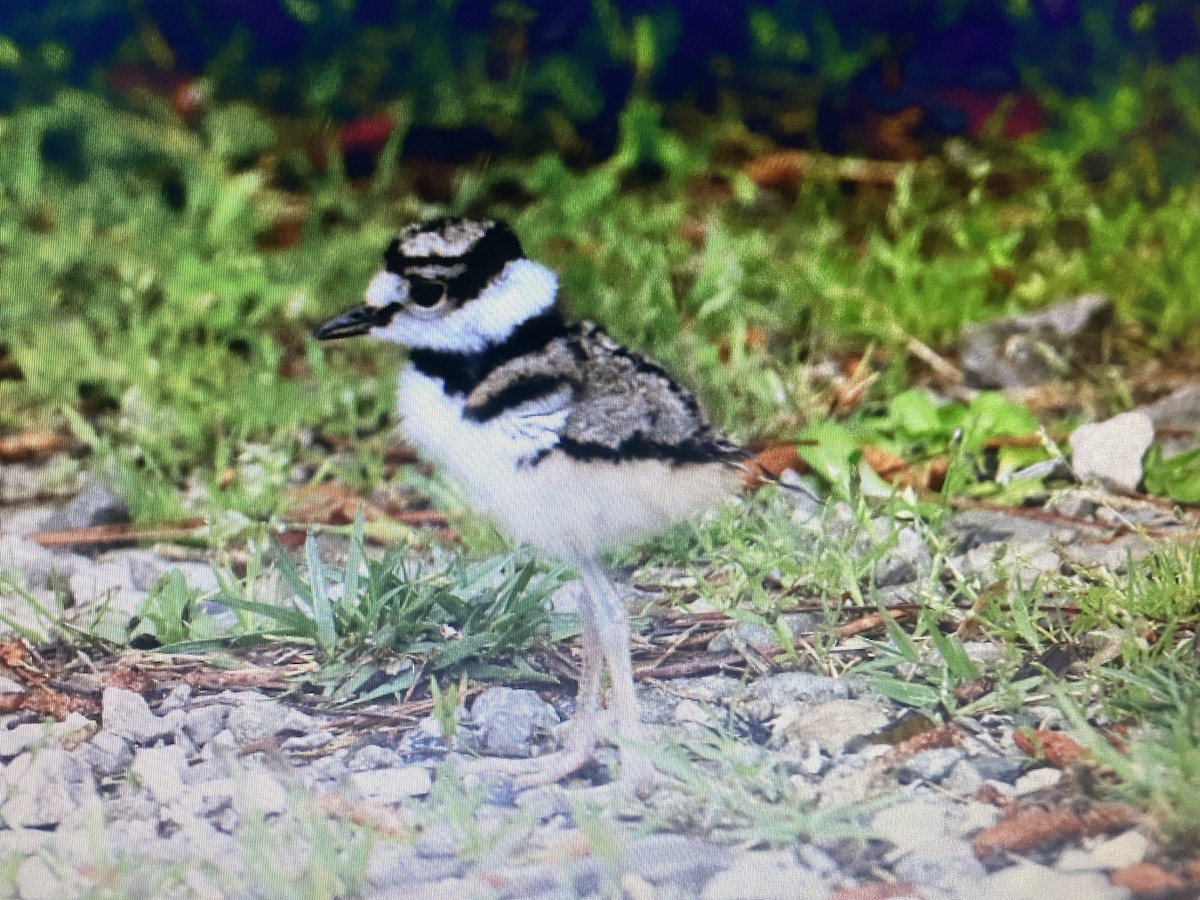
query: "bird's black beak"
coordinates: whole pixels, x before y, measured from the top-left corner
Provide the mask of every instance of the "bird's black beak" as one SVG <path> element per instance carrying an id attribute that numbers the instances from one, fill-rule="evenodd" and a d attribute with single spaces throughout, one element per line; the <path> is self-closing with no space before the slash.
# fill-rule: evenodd
<path id="1" fill-rule="evenodd" d="M 371 328 L 380 323 L 380 310 L 371 306 L 363 305 L 349 310 L 323 324 L 315 330 L 314 335 L 319 340 L 326 340 L 356 336 L 367 334 Z"/>

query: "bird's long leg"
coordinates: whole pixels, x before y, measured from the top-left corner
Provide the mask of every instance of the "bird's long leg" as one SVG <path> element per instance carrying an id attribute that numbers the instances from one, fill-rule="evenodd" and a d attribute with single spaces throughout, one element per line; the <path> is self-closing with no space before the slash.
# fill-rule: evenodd
<path id="1" fill-rule="evenodd" d="M 536 764 L 517 779 L 517 787 L 522 789 L 558 781 L 586 766 L 594 757 L 596 747 L 601 731 L 600 695 L 604 658 L 594 601 L 586 589 L 580 601 L 581 632 L 581 665 L 575 717 L 564 749 L 545 758 L 530 762 Z"/>
<path id="2" fill-rule="evenodd" d="M 565 747 L 554 753 L 532 759 L 478 759 L 460 764 L 460 770 L 485 776 L 499 773 L 514 777 L 517 789 L 523 789 L 556 782 L 576 772 L 593 760 L 596 747 L 602 732 L 604 713 L 600 707 L 604 654 L 597 623 L 595 602 L 586 587 L 580 601 L 581 635 L 581 664 L 575 715 Z"/>
<path id="3" fill-rule="evenodd" d="M 640 712 L 634 688 L 631 657 L 631 633 L 628 612 L 617 588 L 598 560 L 588 560 L 581 565 L 580 573 L 595 611 L 598 634 L 612 682 L 610 704 L 620 742 L 621 783 L 636 790 L 646 787 L 656 779 L 653 767 L 639 751 L 638 745 L 644 743 Z"/>

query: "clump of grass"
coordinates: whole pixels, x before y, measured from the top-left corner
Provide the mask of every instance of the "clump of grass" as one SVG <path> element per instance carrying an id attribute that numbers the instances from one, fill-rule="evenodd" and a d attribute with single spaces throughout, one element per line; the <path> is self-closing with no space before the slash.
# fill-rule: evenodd
<path id="1" fill-rule="evenodd" d="M 315 538 L 306 541 L 304 570 L 282 549 L 276 560 L 288 599 L 281 604 L 258 599 L 254 585 L 236 586 L 230 581 L 213 601 L 251 617 L 250 629 L 313 645 L 321 657 L 322 670 L 315 680 L 324 684 L 332 700 L 362 702 L 400 694 L 412 687 L 420 672 L 465 671 L 476 677 L 539 676 L 518 654 L 548 627 L 547 599 L 564 578 L 561 572 L 548 572 L 518 551 L 481 562 L 467 562 L 456 556 L 445 566 L 418 560 L 405 544 L 394 545 L 377 560 L 364 552 L 361 520 L 352 530 L 345 564 L 333 567 L 322 561 Z M 380 684 L 380 671 L 390 673 Z"/>

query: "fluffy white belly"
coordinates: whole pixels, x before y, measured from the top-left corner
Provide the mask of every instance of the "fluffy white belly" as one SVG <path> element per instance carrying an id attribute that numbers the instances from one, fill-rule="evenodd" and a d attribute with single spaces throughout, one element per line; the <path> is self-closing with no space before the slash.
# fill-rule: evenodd
<path id="1" fill-rule="evenodd" d="M 526 409 L 520 417 L 501 416 L 482 424 L 462 419 L 463 399 L 447 397 L 439 382 L 409 368 L 400 377 L 398 400 L 402 433 L 421 452 L 444 469 L 463 488 L 474 509 L 492 519 L 509 537 L 563 560 L 579 560 L 595 556 L 603 548 L 644 537 L 701 512 L 734 493 L 739 483 L 735 472 L 717 463 L 673 465 L 660 459 L 616 462 L 576 460 L 553 448 L 567 415 L 567 409 Z M 541 451 L 548 451 L 535 465 L 529 462 Z"/>

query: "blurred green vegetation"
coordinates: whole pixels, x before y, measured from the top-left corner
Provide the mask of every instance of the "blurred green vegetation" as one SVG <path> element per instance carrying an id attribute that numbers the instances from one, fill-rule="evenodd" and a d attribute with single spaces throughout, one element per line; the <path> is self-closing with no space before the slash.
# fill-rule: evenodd
<path id="1" fill-rule="evenodd" d="M 715 420 L 742 438 L 793 438 L 826 413 L 812 385 L 812 366 L 872 348 L 883 374 L 847 427 L 888 428 L 888 400 L 917 374 L 901 348 L 909 338 L 950 349 L 962 325 L 1096 290 L 1110 294 L 1119 313 L 1118 349 L 1128 357 L 1195 350 L 1200 296 L 1200 183 L 1192 148 L 1200 137 L 1200 64 L 1195 57 L 1103 70 L 1094 95 L 1080 99 L 1049 84 L 1038 95 L 1050 125 L 1017 141 L 1000 134 L 1002 108 L 976 138 L 943 140 L 906 166 L 893 186 L 834 176 L 756 188 L 746 165 L 780 148 L 769 132 L 753 128 L 753 85 L 706 112 L 665 87 L 688 24 L 663 8 L 635 16 L 599 1 L 568 46 L 532 52 L 527 43 L 548 12 L 500 3 L 479 28 L 463 30 L 457 3 L 417 4 L 422 36 L 358 22 L 355 4 L 287 4 L 288 15 L 326 52 L 303 54 L 285 90 L 310 92 L 298 105 L 285 102 L 281 68 L 244 43 L 247 30 L 215 31 L 200 82 L 169 81 L 178 60 L 150 5 L 105 60 L 144 59 L 161 78 L 115 92 L 99 70 L 78 71 L 75 23 L 51 15 L 40 43 L 14 12 L 12 38 L 0 39 L 0 67 L 22 101 L 0 116 L 0 373 L 0 431 L 66 421 L 122 486 L 139 520 L 234 508 L 257 518 L 276 513 L 295 464 L 363 486 L 376 479 L 389 424 L 394 351 L 360 342 L 318 349 L 308 335 L 314 323 L 356 301 L 394 229 L 441 211 L 510 218 L 530 253 L 560 272 L 566 308 L 657 356 L 699 387 Z M 785 5 L 752 13 L 746 57 L 757 79 L 785 69 L 835 90 L 864 69 L 871 47 Z M 432 158 L 427 130 L 437 125 L 451 145 L 482 127 L 500 149 L 455 162 Z M 584 133 L 613 95 L 620 100 L 607 153 Z M 485 65 L 505 33 L 516 42 L 509 68 Z M 322 116 L 382 111 L 387 114 L 339 128 Z M 608 66 L 627 91 L 614 93 L 596 80 Z M 1110 35 L 1096 58 L 1115 59 L 1118 39 Z M 254 485 L 222 477 L 231 469 L 252 473 Z M 64 86 L 91 78 L 90 91 Z M 330 447 L 351 448 L 329 463 Z"/>

